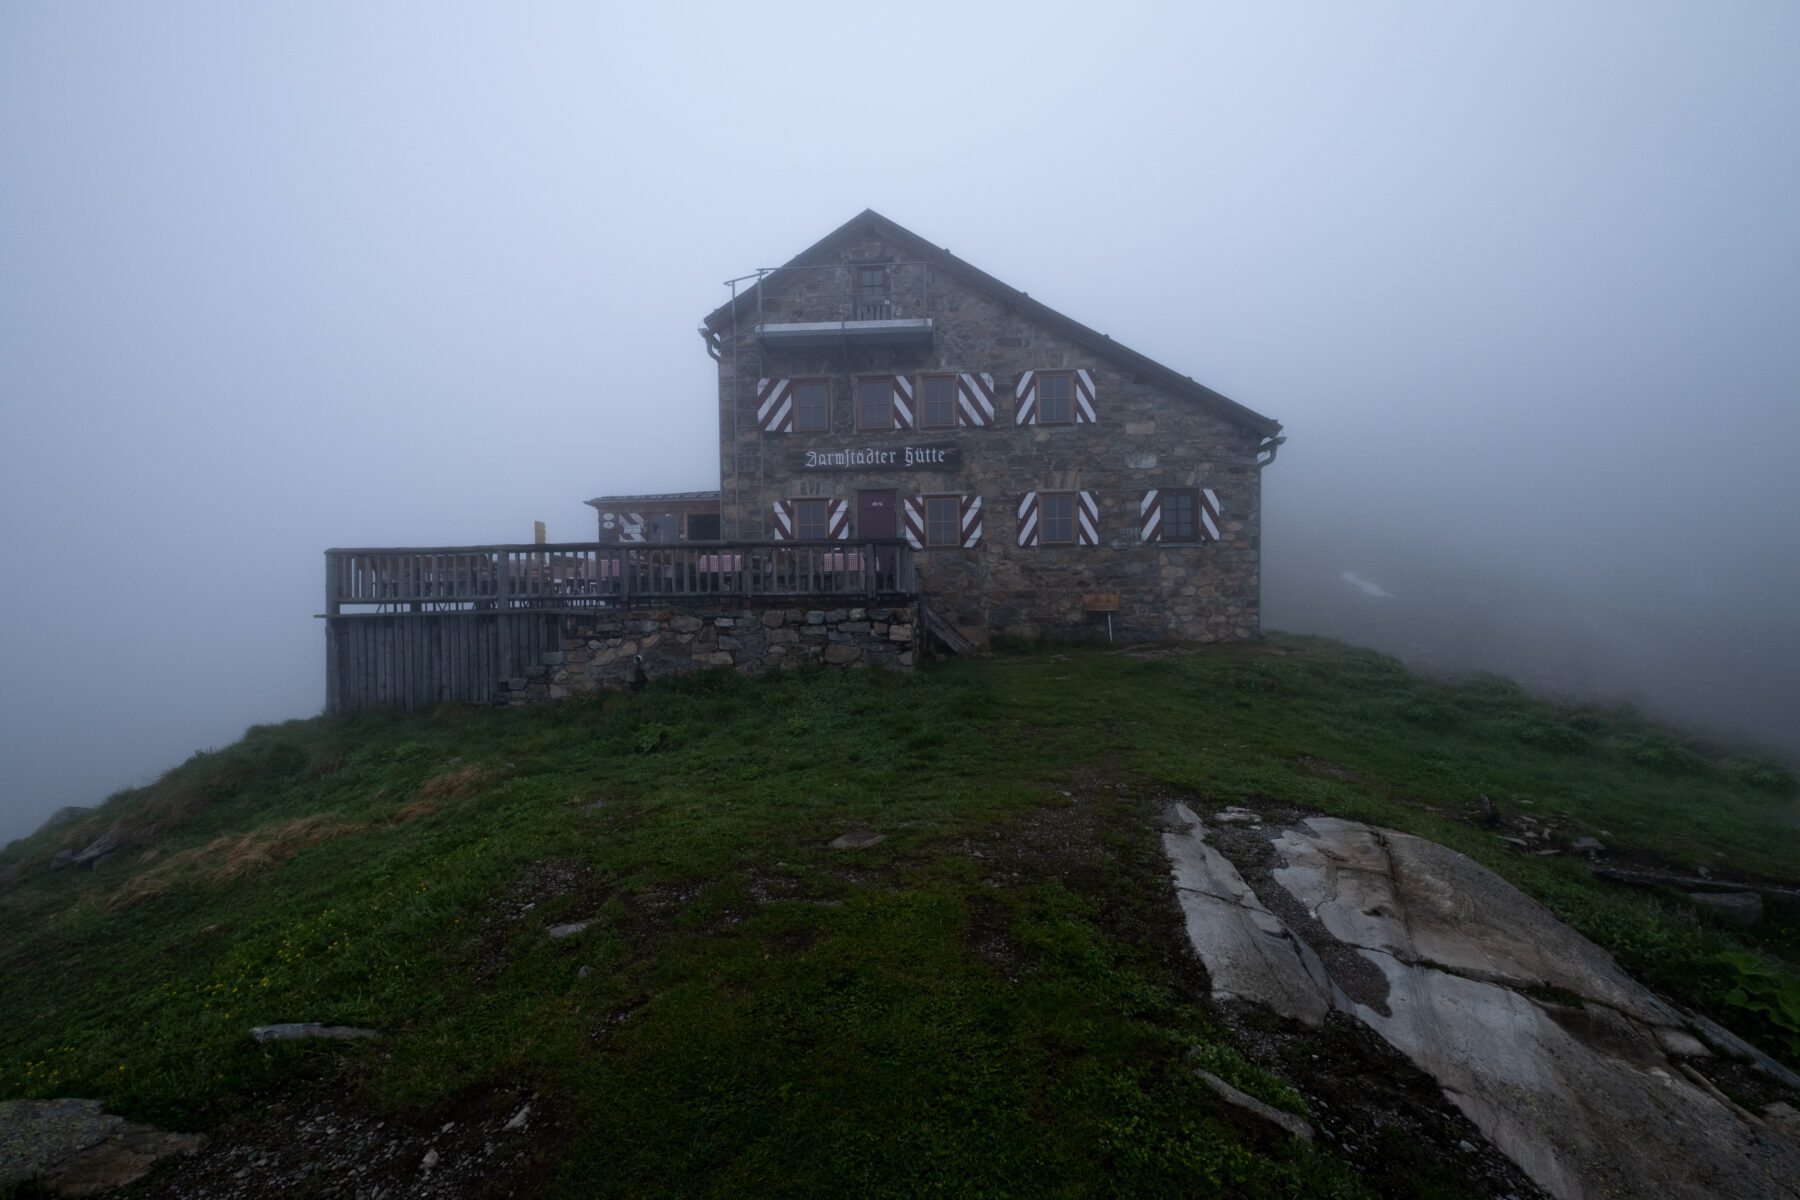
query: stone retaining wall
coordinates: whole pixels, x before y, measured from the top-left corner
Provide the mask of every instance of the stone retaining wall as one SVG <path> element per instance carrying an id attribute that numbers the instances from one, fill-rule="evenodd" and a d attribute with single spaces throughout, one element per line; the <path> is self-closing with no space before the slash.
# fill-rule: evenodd
<path id="1" fill-rule="evenodd" d="M 912 669 L 918 653 L 917 604 L 823 609 L 659 609 L 631 610 L 564 617 L 559 650 L 544 654 L 544 661 L 527 669 L 524 676 L 501 682 L 499 701 L 520 704 L 559 699 L 574 693 L 624 689 L 631 683 L 635 658 L 649 680 L 725 666 L 746 674 L 816 663 L 834 667 Z"/>

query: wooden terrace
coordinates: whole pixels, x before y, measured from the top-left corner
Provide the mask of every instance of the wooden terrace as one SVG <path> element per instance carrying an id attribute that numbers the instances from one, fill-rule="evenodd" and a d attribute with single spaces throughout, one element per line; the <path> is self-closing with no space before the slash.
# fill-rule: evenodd
<path id="1" fill-rule="evenodd" d="M 916 592 L 912 546 L 901 540 L 684 543 L 677 545 L 577 543 L 408 548 L 343 548 L 326 550 L 326 617 L 415 613 L 543 611 L 723 603 L 760 604 L 789 601 L 910 598 Z"/>

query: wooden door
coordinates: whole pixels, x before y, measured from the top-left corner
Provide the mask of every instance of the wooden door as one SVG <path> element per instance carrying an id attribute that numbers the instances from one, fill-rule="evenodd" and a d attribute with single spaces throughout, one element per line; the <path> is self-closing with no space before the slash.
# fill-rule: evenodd
<path id="1" fill-rule="evenodd" d="M 892 539 L 898 537 L 898 516 L 896 492 L 892 489 L 875 489 L 857 491 L 857 536 L 859 540 Z M 893 547 L 881 547 L 875 551 L 876 587 L 879 591 L 895 591 L 896 551 Z"/>

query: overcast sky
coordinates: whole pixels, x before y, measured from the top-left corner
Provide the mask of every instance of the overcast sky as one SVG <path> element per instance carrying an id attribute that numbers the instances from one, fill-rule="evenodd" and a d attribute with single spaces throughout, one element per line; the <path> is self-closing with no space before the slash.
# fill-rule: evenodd
<path id="1" fill-rule="evenodd" d="M 1409 547 L 1587 604 L 1657 603 L 1719 627 L 1744 605 L 1792 611 L 1800 576 L 1794 460 L 1800 421 L 1800 4 L 1768 3 L 711 5 L 14 3 L 0 7 L 0 547 L 7 585 L 0 639 L 0 838 L 22 833 L 58 804 L 94 802 L 260 722 L 316 713 L 322 702 L 321 573 L 325 546 L 528 541 L 536 518 L 559 540 L 590 537 L 592 494 L 716 487 L 714 373 L 695 328 L 733 275 L 780 262 L 868 206 L 1082 321 L 1287 424 L 1291 440 L 1265 481 L 1272 617 L 1333 580 L 1295 548 L 1343 547 L 1343 568 Z"/>

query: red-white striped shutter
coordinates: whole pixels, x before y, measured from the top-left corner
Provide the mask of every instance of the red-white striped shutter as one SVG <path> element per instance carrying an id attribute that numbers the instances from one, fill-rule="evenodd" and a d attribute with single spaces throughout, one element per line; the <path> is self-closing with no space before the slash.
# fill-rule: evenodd
<path id="1" fill-rule="evenodd" d="M 1076 537 L 1078 545 L 1095 546 L 1099 544 L 1099 515 L 1096 494 L 1088 491 L 1077 492 L 1076 517 Z"/>
<path id="2" fill-rule="evenodd" d="M 1144 542 L 1160 541 L 1162 511 L 1161 490 L 1150 490 L 1144 494 L 1140 504 L 1140 539 Z"/>
<path id="3" fill-rule="evenodd" d="M 1220 512 L 1218 498 L 1210 488 L 1201 488 L 1200 492 L 1199 517 L 1201 539 L 1208 541 L 1215 541 L 1219 539 Z"/>
<path id="4" fill-rule="evenodd" d="M 1015 422 L 1020 425 L 1037 423 L 1037 371 L 1021 372 L 1015 387 Z M 1074 421 L 1078 424 L 1096 422 L 1095 389 L 1091 373 L 1085 369 L 1075 369 L 1074 374 Z"/>
<path id="5" fill-rule="evenodd" d="M 1017 511 L 1017 544 L 1022 547 L 1039 546 L 1040 534 L 1038 518 L 1038 492 L 1026 492 L 1021 499 Z"/>
<path id="6" fill-rule="evenodd" d="M 903 519 L 902 523 L 904 536 L 913 549 L 918 550 L 923 549 L 925 538 L 923 516 L 923 500 L 921 496 L 909 495 L 902 499 Z"/>
<path id="7" fill-rule="evenodd" d="M 893 427 L 897 429 L 910 429 L 916 427 L 913 385 L 910 376 L 894 375 L 892 385 Z"/>
<path id="8" fill-rule="evenodd" d="M 961 528 L 962 544 L 964 548 L 973 548 L 979 544 L 983 530 L 981 510 L 982 502 L 980 495 L 964 495 L 960 497 L 961 505 Z"/>
<path id="9" fill-rule="evenodd" d="M 1015 422 L 1019 425 L 1035 423 L 1037 393 L 1035 383 L 1036 371 L 1024 371 L 1019 376 L 1015 386 Z M 1035 493 L 1028 494 L 1035 505 Z"/>
<path id="10" fill-rule="evenodd" d="M 827 537 L 836 540 L 847 540 L 849 536 L 849 503 L 847 499 L 834 499 L 828 502 L 828 514 Z"/>
<path id="11" fill-rule="evenodd" d="M 758 381 L 757 392 L 757 420 L 759 429 L 766 433 L 771 432 L 789 433 L 793 431 L 794 417 L 791 378 L 765 378 Z"/>
<path id="12" fill-rule="evenodd" d="M 1195 516 L 1199 524 L 1197 541 L 1218 541 L 1220 521 L 1219 500 L 1211 488 L 1199 488 L 1198 493 L 1198 510 Z M 1140 504 L 1140 539 L 1145 542 L 1162 541 L 1162 490 L 1152 490 L 1145 493 Z"/>
<path id="13" fill-rule="evenodd" d="M 774 541 L 792 540 L 794 536 L 794 524 L 795 514 L 793 502 L 788 500 L 775 500 L 772 504 L 771 537 Z"/>
<path id="14" fill-rule="evenodd" d="M 1096 423 L 1096 414 L 1094 404 L 1094 385 L 1090 373 L 1085 369 L 1076 369 L 1075 374 L 1075 423 Z"/>
<path id="15" fill-rule="evenodd" d="M 620 535 L 619 539 L 621 543 L 644 543 L 646 539 L 645 534 L 645 520 L 642 513 L 629 512 L 621 514 Z"/>
<path id="16" fill-rule="evenodd" d="M 993 425 L 995 417 L 995 395 L 992 375 L 985 373 L 961 373 L 957 380 L 958 424 L 967 427 L 987 427 Z"/>

